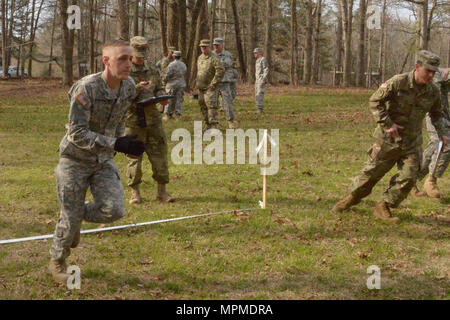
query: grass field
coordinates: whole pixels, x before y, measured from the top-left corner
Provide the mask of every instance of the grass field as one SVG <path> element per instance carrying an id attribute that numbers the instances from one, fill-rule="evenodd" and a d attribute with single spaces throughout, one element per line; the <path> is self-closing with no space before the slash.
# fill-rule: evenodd
<path id="1" fill-rule="evenodd" d="M 280 171 L 268 179 L 268 209 L 244 213 L 240 212 L 83 236 L 79 248 L 73 250 L 67 264 L 77 264 L 82 270 L 81 290 L 71 290 L 55 284 L 47 270 L 51 241 L 45 240 L 0 246 L 0 299 L 450 299 L 450 225 L 434 217 L 448 214 L 449 196 L 439 201 L 408 198 L 395 213 L 402 220 L 397 226 L 374 220 L 372 211 L 393 172 L 389 173 L 363 202 L 344 214 L 337 215 L 330 210 L 334 203 L 345 194 L 351 177 L 356 175 L 366 160 L 366 151 L 373 141 L 371 137 L 374 123 L 368 110 L 369 90 L 301 89 L 271 87 L 266 94 L 266 113 L 264 117 L 256 116 L 250 88 L 243 88 L 235 106 L 240 128 L 280 128 Z M 6 239 L 53 233 L 59 210 L 53 171 L 58 161 L 57 147 L 64 134 L 68 110 L 65 90 L 54 82 L 40 83 L 31 81 L 20 87 L 19 82 L 1 82 L 0 90 L 0 239 Z M 167 189 L 179 201 L 165 206 L 155 201 L 156 187 L 151 177 L 151 166 L 145 158 L 142 191 L 146 201 L 141 205 L 128 205 L 130 190 L 125 188 L 127 215 L 117 225 L 211 212 L 257 207 L 262 193 L 262 180 L 257 165 L 170 165 L 171 182 Z M 166 124 L 167 135 L 180 126 L 192 131 L 193 121 L 201 118 L 196 100 L 185 98 L 183 120 Z M 366 287 L 367 269 L 372 264 L 381 268 L 381 290 L 370 290 Z M 125 187 L 126 158 L 119 154 L 115 159 Z M 439 182 L 442 190 L 448 195 L 450 184 L 446 174 Z M 82 229 L 95 228 L 99 225 L 83 223 Z M 177 143 L 170 142 L 169 151 Z"/>

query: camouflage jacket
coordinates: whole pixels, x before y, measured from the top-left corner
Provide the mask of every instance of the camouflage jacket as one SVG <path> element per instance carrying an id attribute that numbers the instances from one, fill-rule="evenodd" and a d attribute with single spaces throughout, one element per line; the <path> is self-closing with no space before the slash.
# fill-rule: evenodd
<path id="1" fill-rule="evenodd" d="M 185 88 L 186 86 L 185 76 L 187 69 L 186 65 L 181 61 L 179 60 L 175 60 L 169 64 L 163 77 L 164 81 L 166 84 L 166 89 L 170 89 Z"/>
<path id="2" fill-rule="evenodd" d="M 174 61 L 175 59 L 173 58 L 171 59 L 167 57 L 165 57 L 161 59 L 160 67 L 161 71 L 161 76 L 163 76 L 165 74 L 166 70 L 170 63 Z"/>
<path id="3" fill-rule="evenodd" d="M 257 83 L 262 82 L 260 81 L 268 82 L 269 66 L 268 62 L 266 58 L 262 56 L 256 60 L 255 71 L 255 78 Z"/>
<path id="4" fill-rule="evenodd" d="M 165 95 L 166 93 L 162 83 L 160 75 L 156 68 L 146 61 L 143 65 L 132 64 L 131 75 L 136 84 L 136 94 L 134 101 L 139 101 L 151 97 Z M 126 120 L 126 127 L 138 128 L 138 119 L 136 106 L 133 102 L 129 108 Z M 145 114 L 147 125 L 153 123 L 154 118 L 159 116 L 159 112 L 155 106 L 145 107 Z M 152 84 L 149 90 L 143 88 L 138 84 L 142 81 L 152 81 Z"/>
<path id="5" fill-rule="evenodd" d="M 445 124 L 441 107 L 441 102 L 439 90 L 434 83 L 430 83 L 419 87 L 414 80 L 414 71 L 411 72 L 397 75 L 382 84 L 379 88 L 370 98 L 369 102 L 372 113 L 377 123 L 377 126 L 374 133 L 374 137 L 391 144 L 399 144 L 403 150 L 409 150 L 417 148 L 422 145 L 422 128 L 424 116 L 428 113 L 440 137 L 445 134 Z M 394 123 L 404 127 L 400 132 L 400 139 L 395 139 L 384 131 L 390 128 Z"/>
<path id="6" fill-rule="evenodd" d="M 236 82 L 234 83 L 238 82 L 239 76 L 239 75 L 238 71 L 234 68 L 232 68 L 231 71 L 232 76 L 231 77 L 231 82 Z"/>
<path id="7" fill-rule="evenodd" d="M 221 82 L 231 82 L 233 77 L 232 65 L 233 63 L 232 56 L 230 52 L 223 49 L 221 53 L 216 53 L 222 64 L 225 69 L 225 73 L 223 77 Z"/>
<path id="8" fill-rule="evenodd" d="M 117 96 L 107 84 L 103 72 L 100 73 L 89 75 L 81 79 L 74 84 L 68 93 L 68 97 L 70 104 L 69 121 L 66 126 L 67 132 L 60 143 L 59 150 L 61 156 L 65 156 L 84 161 L 91 161 L 103 163 L 113 158 L 116 138 L 123 135 L 125 131 L 125 122 L 126 112 L 132 100 L 135 96 L 135 84 L 131 76 L 126 80 L 122 81 Z"/>
<path id="9" fill-rule="evenodd" d="M 450 126 L 450 118 L 449 101 L 449 97 L 448 97 L 450 89 L 450 77 L 448 74 L 445 80 L 442 76 L 442 72 L 445 70 L 441 68 L 438 72 L 437 71 L 433 80 L 439 88 L 441 93 L 441 96 L 442 110 L 448 122 L 448 126 Z"/>
<path id="10" fill-rule="evenodd" d="M 211 51 L 209 55 L 201 54 L 198 59 L 197 64 L 197 88 L 201 90 L 205 90 L 209 85 L 216 87 L 221 81 L 224 75 L 225 70 L 216 54 Z"/>

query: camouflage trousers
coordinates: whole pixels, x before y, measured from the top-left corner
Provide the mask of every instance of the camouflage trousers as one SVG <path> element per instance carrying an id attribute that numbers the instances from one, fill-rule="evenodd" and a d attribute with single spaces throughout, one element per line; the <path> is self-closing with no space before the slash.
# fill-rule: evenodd
<path id="1" fill-rule="evenodd" d="M 255 84 L 255 100 L 257 109 L 262 110 L 264 110 L 264 99 L 265 87 L 267 86 L 260 84 L 260 80 L 257 80 Z"/>
<path id="2" fill-rule="evenodd" d="M 173 88 L 166 90 L 168 94 L 176 96 L 175 97 L 175 98 L 170 100 L 169 104 L 165 107 L 165 113 L 171 116 L 174 112 L 178 115 L 182 115 L 182 106 L 184 99 L 184 87 L 179 87 L 181 88 Z"/>
<path id="3" fill-rule="evenodd" d="M 168 151 L 167 139 L 160 119 L 159 121 L 145 128 L 134 128 L 126 127 L 126 135 L 137 135 L 137 139 L 145 143 L 145 152 L 152 166 L 153 175 L 152 176 L 155 181 L 160 184 L 165 184 L 169 183 L 168 159 L 167 155 Z M 134 186 L 139 185 L 142 181 L 142 163 L 143 155 L 139 156 L 127 155 L 128 161 L 127 174 L 128 180 L 127 182 L 128 186 Z"/>
<path id="4" fill-rule="evenodd" d="M 233 121 L 235 118 L 234 110 L 233 105 L 233 98 L 229 82 L 222 82 L 224 83 L 220 83 L 218 88 L 221 99 L 222 105 L 226 114 L 226 117 L 228 121 Z"/>
<path id="5" fill-rule="evenodd" d="M 395 208 L 406 198 L 416 181 L 420 165 L 421 153 L 419 148 L 409 152 L 405 152 L 396 143 L 392 144 L 382 141 L 378 141 L 368 150 L 369 158 L 359 176 L 355 177 L 350 187 L 350 192 L 357 198 L 361 199 L 369 195 L 378 181 L 397 163 L 398 173 L 391 177 L 389 186 L 385 191 L 383 195 L 383 199 L 390 207 Z"/>
<path id="6" fill-rule="evenodd" d="M 212 125 L 217 126 L 218 122 L 218 94 L 219 92 L 217 88 L 213 89 L 205 89 L 199 90 L 199 94 L 198 99 L 200 107 L 204 120 L 207 125 Z"/>
<path id="7" fill-rule="evenodd" d="M 436 151 L 436 145 L 440 140 L 436 130 L 431 121 L 431 119 L 427 114 L 426 119 L 426 123 L 428 135 L 430 140 L 426 148 L 423 153 L 421 167 L 418 177 L 418 181 L 422 180 L 429 172 L 433 172 L 436 161 L 437 154 Z M 439 178 L 443 175 L 449 164 L 450 160 L 450 147 L 448 144 L 443 151 L 437 164 L 437 167 L 433 177 Z"/>
<path id="8" fill-rule="evenodd" d="M 124 206 L 124 192 L 119 172 L 112 160 L 109 160 L 103 163 L 93 162 L 84 162 L 66 157 L 61 157 L 55 171 L 57 182 L 57 187 L 58 199 L 61 207 L 60 216 L 57 222 L 50 254 L 53 259 L 59 260 L 67 258 L 70 254 L 70 247 L 75 235 L 79 230 L 83 220 L 95 223 L 106 223 L 115 221 L 121 218 L 126 214 Z M 85 203 L 85 199 L 89 187 L 95 201 Z"/>

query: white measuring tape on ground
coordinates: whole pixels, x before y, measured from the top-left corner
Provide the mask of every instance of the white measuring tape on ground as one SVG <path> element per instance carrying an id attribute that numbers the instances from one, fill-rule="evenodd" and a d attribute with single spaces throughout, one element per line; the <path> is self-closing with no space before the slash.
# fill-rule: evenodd
<path id="1" fill-rule="evenodd" d="M 215 212 L 211 213 L 188 216 L 152 221 L 133 224 L 124 225 L 116 226 L 94 229 L 83 230 L 79 233 L 84 234 L 93 233 L 123 229 L 133 227 L 137 227 L 168 222 L 195 218 L 221 214 L 238 212 L 243 211 L 249 211 L 262 210 L 259 208 L 250 208 L 246 209 L 238 209 L 220 212 Z M 48 235 L 45 235 L 29 237 L 12 239 L 6 240 L 0 240 L 0 245 L 4 244 L 8 244 L 28 241 L 49 239 L 54 237 L 53 233 Z"/>

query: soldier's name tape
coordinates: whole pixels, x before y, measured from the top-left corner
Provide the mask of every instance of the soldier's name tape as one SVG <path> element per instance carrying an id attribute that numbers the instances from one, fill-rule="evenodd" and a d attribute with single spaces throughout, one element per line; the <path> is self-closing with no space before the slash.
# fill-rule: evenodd
<path id="1" fill-rule="evenodd" d="M 167 219 L 146 222 L 116 226 L 102 228 L 83 230 L 80 232 L 81 234 L 96 233 L 105 231 L 109 231 L 123 229 L 133 227 L 137 227 L 168 222 L 196 218 L 229 213 L 235 213 L 245 211 L 249 211 L 262 210 L 259 208 L 249 208 L 245 209 L 238 209 L 220 212 L 215 212 L 203 214 L 188 216 L 179 217 Z M 20 238 L 5 240 L 0 240 L 0 245 L 4 244 L 8 244 L 28 241 L 41 240 L 49 239 L 54 237 L 53 233 L 48 235 L 34 236 L 30 237 Z"/>

